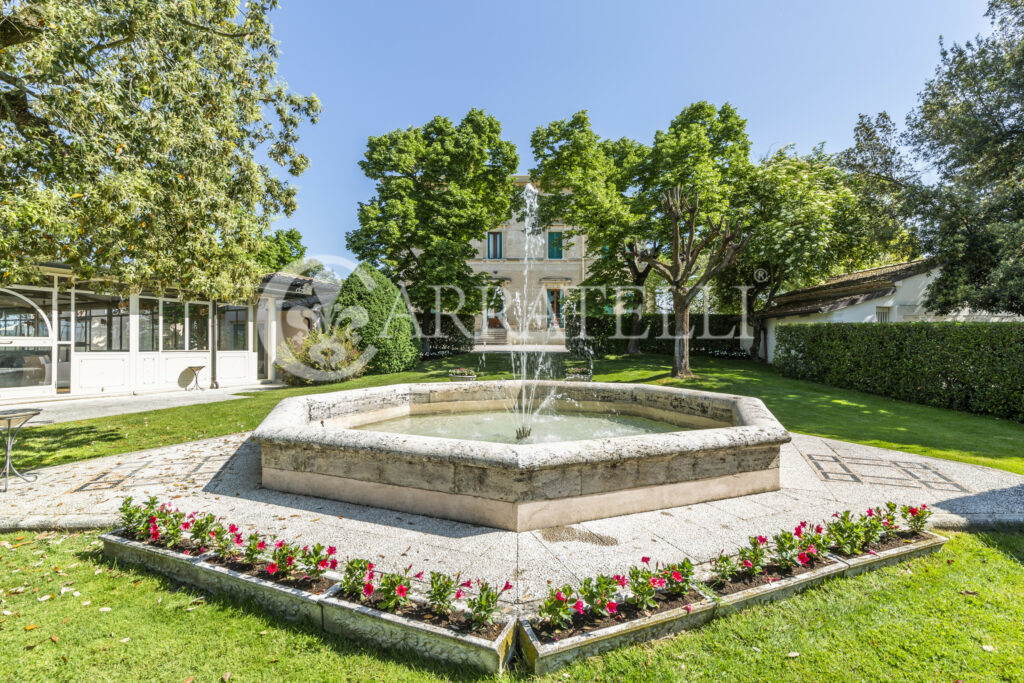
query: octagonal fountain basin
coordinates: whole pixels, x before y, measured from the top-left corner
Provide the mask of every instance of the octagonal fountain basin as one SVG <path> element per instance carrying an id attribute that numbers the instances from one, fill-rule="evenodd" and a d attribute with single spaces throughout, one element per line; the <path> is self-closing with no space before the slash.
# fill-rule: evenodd
<path id="1" fill-rule="evenodd" d="M 262 487 L 517 531 L 532 530 L 779 489 L 779 450 L 791 437 L 759 399 L 639 384 L 598 383 L 493 381 L 489 382 L 397 385 L 289 398 L 281 401 L 253 434 L 262 449 Z M 517 440 L 515 431 L 524 418 L 510 412 L 513 402 L 526 391 L 536 396 L 540 409 L 526 417 L 531 435 Z"/>

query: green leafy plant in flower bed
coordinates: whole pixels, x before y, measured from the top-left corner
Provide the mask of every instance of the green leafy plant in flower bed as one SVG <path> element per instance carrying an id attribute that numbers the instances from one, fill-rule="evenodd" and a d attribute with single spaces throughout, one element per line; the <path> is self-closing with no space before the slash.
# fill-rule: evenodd
<path id="1" fill-rule="evenodd" d="M 460 377 L 467 377 L 476 375 L 476 371 L 470 368 L 460 367 L 458 368 L 453 368 L 449 370 L 449 376 Z"/>
<path id="2" fill-rule="evenodd" d="M 550 588 L 548 597 L 541 604 L 538 611 L 540 618 L 546 620 L 557 627 L 564 629 L 569 627 L 572 622 L 572 615 L 570 603 L 573 597 L 573 588 L 567 584 L 560 588 Z"/>

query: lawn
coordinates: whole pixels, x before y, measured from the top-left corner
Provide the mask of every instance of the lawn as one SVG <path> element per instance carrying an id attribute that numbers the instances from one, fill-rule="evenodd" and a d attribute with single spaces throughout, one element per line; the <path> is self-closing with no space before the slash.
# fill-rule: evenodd
<path id="1" fill-rule="evenodd" d="M 768 366 L 748 361 L 696 357 L 693 365 L 698 377 L 684 381 L 670 379 L 670 359 L 663 356 L 606 358 L 594 364 L 596 381 L 644 382 L 750 395 L 761 398 L 789 430 L 997 468 L 1024 475 L 1024 424 L 899 401 L 850 390 L 781 377 Z M 251 398 L 31 428 L 26 428 L 24 441 L 19 447 L 18 467 L 25 469 L 68 462 L 251 430 L 256 427 L 279 400 L 288 396 L 405 382 L 445 381 L 450 367 L 466 366 L 478 368 L 486 379 L 508 376 L 508 356 L 493 354 L 484 357 L 469 354 L 443 360 L 424 362 L 409 372 L 362 377 L 339 385 L 271 390 L 251 393 Z"/>
<path id="2" fill-rule="evenodd" d="M 837 580 L 787 601 L 735 614 L 669 640 L 618 650 L 555 673 L 546 680 L 660 681 L 665 680 L 901 680 L 930 681 L 975 680 L 1024 680 L 1024 604 L 1018 590 L 1024 583 L 1024 533 L 955 534 L 940 554 L 846 580 Z M 65 534 L 0 534 L 0 681 L 90 680 L 217 681 L 230 671 L 230 680 L 369 680 L 402 681 L 469 680 L 475 677 L 464 670 L 433 664 L 409 655 L 389 653 L 273 620 L 248 604 L 207 596 L 145 571 L 113 565 L 102 558 L 95 533 Z M 514 671 L 503 680 L 527 678 Z"/>

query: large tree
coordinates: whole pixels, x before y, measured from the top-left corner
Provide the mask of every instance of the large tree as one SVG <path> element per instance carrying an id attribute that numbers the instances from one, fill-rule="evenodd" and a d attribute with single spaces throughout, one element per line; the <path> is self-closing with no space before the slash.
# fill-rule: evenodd
<path id="1" fill-rule="evenodd" d="M 994 24 L 992 34 L 943 49 L 937 71 L 919 95 L 919 105 L 908 118 L 909 129 L 906 140 L 939 180 L 919 194 L 917 206 L 927 247 L 933 254 L 940 273 L 928 290 L 928 307 L 942 314 L 967 306 L 977 309 L 1024 315 L 1024 121 L 1021 110 L 1024 92 L 1024 4 L 1021 0 L 990 0 L 987 14 Z"/>
<path id="2" fill-rule="evenodd" d="M 486 232 L 511 217 L 516 187 L 512 176 L 518 168 L 518 156 L 514 144 L 502 139 L 500 122 L 480 109 L 471 109 L 457 126 L 441 115 L 422 125 L 369 138 L 366 153 L 360 165 L 366 176 L 376 182 L 375 195 L 358 209 L 359 228 L 347 234 L 347 247 L 362 260 L 374 264 L 397 283 L 405 283 L 411 303 L 422 312 L 438 308 L 452 312 L 461 305 L 463 312 L 479 312 L 482 306 L 479 288 L 490 281 L 486 274 L 474 273 L 466 261 L 475 255 L 471 241 L 485 238 Z"/>
<path id="3" fill-rule="evenodd" d="M 0 284 L 30 277 L 38 261 L 58 261 L 70 265 L 79 277 L 119 283 L 129 290 L 176 288 L 214 298 L 239 298 L 251 294 L 261 272 L 256 257 L 273 217 L 295 210 L 295 190 L 261 159 L 267 156 L 293 176 L 302 173 L 309 161 L 295 149 L 299 124 L 317 118 L 318 99 L 296 95 L 275 79 L 278 54 L 268 17 L 277 0 L 250 0 L 242 9 L 235 0 L 14 0 L 0 9 L 0 226 Z"/>
<path id="4" fill-rule="evenodd" d="M 644 288 L 652 271 L 646 256 L 661 253 L 654 234 L 657 217 L 651 210 L 649 198 L 636 193 L 637 180 L 650 155 L 650 147 L 627 138 L 615 140 L 602 139 L 593 132 L 587 112 L 581 110 L 568 119 L 556 121 L 535 130 L 531 137 L 532 150 L 537 164 L 531 171 L 531 179 L 545 192 L 541 204 L 542 223 L 563 222 L 570 226 L 570 237 L 581 239 L 590 262 L 587 279 L 582 283 L 588 287 L 626 287 L 624 301 L 631 309 L 628 353 L 638 353 Z M 591 305 L 591 310 L 604 301 L 606 297 L 591 296 L 586 303 Z"/>

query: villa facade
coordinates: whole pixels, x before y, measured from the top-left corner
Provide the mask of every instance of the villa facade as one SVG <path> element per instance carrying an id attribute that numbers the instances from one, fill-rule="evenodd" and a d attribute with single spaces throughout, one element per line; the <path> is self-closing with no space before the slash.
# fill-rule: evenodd
<path id="1" fill-rule="evenodd" d="M 315 283 L 307 278 L 277 274 L 265 280 L 257 303 L 231 303 L 177 298 L 176 292 L 148 293 L 119 297 L 92 292 L 88 282 L 72 282 L 70 269 L 60 265 L 41 266 L 42 282 L 0 288 L 0 404 L 61 396 L 103 396 L 153 392 L 197 386 L 202 388 L 239 386 L 273 380 L 276 349 L 285 339 L 300 336 L 315 324 L 315 309 L 307 306 L 288 306 L 289 302 L 313 295 Z"/>
<path id="2" fill-rule="evenodd" d="M 490 230 L 484 239 L 472 242 L 477 256 L 467 262 L 475 272 L 487 274 L 498 282 L 497 300 L 476 318 L 475 336 L 480 344 L 519 343 L 564 345 L 563 316 L 566 298 L 571 288 L 579 285 L 587 276 L 588 263 L 584 236 L 570 236 L 570 226 L 555 224 L 530 233 L 522 220 L 510 220 Z M 529 180 L 528 176 L 516 176 L 516 183 L 522 188 Z"/>

